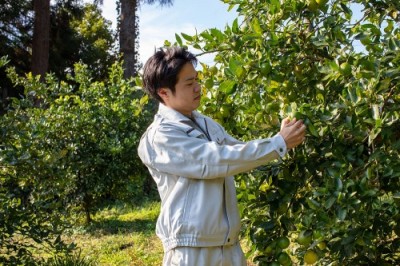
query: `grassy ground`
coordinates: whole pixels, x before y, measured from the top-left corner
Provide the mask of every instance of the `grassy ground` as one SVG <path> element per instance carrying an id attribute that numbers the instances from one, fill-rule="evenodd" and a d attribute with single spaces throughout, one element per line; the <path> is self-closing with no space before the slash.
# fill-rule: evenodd
<path id="1" fill-rule="evenodd" d="M 157 266 L 161 265 L 163 254 L 162 244 L 155 234 L 155 225 L 161 205 L 157 202 L 149 202 L 140 207 L 113 206 L 104 209 L 93 216 L 94 222 L 89 226 L 79 226 L 74 229 L 68 240 L 76 243 L 81 249 L 81 257 L 84 257 L 98 265 L 116 266 L 135 265 Z"/>
<path id="2" fill-rule="evenodd" d="M 74 241 L 81 249 L 81 255 L 94 262 L 98 265 L 159 265 L 162 260 L 163 252 L 162 245 L 155 233 L 155 224 L 159 211 L 159 203 L 155 202 L 149 202 L 140 207 L 135 208 L 123 206 L 115 206 L 102 210 L 92 217 L 94 222 L 89 226 L 75 228 L 69 240 Z"/>

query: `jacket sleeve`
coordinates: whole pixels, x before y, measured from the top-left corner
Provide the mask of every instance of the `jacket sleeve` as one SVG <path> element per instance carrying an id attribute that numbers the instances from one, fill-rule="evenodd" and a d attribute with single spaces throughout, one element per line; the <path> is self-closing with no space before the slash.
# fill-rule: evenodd
<path id="1" fill-rule="evenodd" d="M 220 144 L 200 138 L 192 137 L 188 136 L 186 132 L 173 126 L 165 125 L 157 128 L 152 134 L 147 134 L 141 141 L 139 148 L 139 155 L 144 163 L 158 171 L 189 178 L 204 179 L 220 178 L 229 176 L 248 171 L 275 159 L 284 156 L 286 152 L 286 145 L 283 139 L 280 135 L 276 135 L 272 138 L 255 140 L 247 142 L 231 141 L 236 144 Z"/>

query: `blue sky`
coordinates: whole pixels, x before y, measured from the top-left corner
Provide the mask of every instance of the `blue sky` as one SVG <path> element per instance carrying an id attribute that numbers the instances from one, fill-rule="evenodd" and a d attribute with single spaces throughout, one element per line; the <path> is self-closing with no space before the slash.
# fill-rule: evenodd
<path id="1" fill-rule="evenodd" d="M 196 31 L 201 32 L 202 30 L 214 27 L 222 30 L 226 24 L 230 24 L 237 16 L 235 10 L 228 12 L 228 5 L 218 0 L 174 0 L 173 6 L 169 7 L 161 7 L 157 4 L 153 5 L 142 5 L 139 10 L 139 14 L 140 22 L 139 26 L 140 34 L 140 48 L 139 52 L 141 61 L 144 62 L 154 53 L 154 49 L 162 46 L 165 40 L 175 41 L 175 33 L 179 33 L 183 32 L 189 34 L 194 34 Z M 114 27 L 115 25 L 116 12 L 115 5 L 115 0 L 104 0 L 103 8 L 103 16 L 112 21 Z M 200 58 L 198 59 L 205 63 L 212 63 L 212 56 Z"/>

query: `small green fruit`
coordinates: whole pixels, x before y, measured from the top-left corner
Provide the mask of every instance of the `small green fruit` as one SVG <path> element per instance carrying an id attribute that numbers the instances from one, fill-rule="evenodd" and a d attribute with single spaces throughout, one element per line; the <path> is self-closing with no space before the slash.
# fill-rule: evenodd
<path id="1" fill-rule="evenodd" d="M 290 265 L 291 263 L 291 259 L 289 255 L 285 252 L 281 252 L 278 256 L 278 262 L 282 265 L 287 266 L 285 265 Z"/>
<path id="2" fill-rule="evenodd" d="M 312 240 L 312 234 L 313 234 L 311 230 L 304 230 L 300 232 L 297 239 L 297 241 L 300 245 L 309 246 Z"/>
<path id="3" fill-rule="evenodd" d="M 319 7 L 318 2 L 317 4 L 316 0 L 310 0 L 309 3 L 308 7 L 310 10 L 310 11 L 314 12 L 318 11 Z"/>
<path id="4" fill-rule="evenodd" d="M 345 76 L 347 76 L 351 74 L 351 65 L 349 63 L 345 62 L 340 65 L 340 69 L 341 73 Z"/>
<path id="5" fill-rule="evenodd" d="M 304 256 L 304 262 L 308 264 L 313 264 L 317 262 L 318 260 L 318 256 L 316 252 L 312 250 L 307 250 Z"/>
<path id="6" fill-rule="evenodd" d="M 285 249 L 289 247 L 290 241 L 287 237 L 279 237 L 277 241 L 277 245 L 282 249 Z"/>

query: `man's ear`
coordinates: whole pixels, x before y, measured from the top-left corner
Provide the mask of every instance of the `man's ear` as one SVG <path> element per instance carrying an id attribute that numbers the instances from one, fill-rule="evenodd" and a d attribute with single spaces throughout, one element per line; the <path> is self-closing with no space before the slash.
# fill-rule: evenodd
<path id="1" fill-rule="evenodd" d="M 158 94 L 160 98 L 164 100 L 164 103 L 169 97 L 169 92 L 170 92 L 168 88 L 160 88 L 159 90 L 158 88 L 157 94 Z"/>

